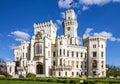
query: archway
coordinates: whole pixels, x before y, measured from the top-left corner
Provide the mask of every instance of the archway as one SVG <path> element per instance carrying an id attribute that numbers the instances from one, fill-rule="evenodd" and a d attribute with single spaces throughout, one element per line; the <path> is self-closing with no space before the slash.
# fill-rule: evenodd
<path id="1" fill-rule="evenodd" d="M 43 74 L 43 64 L 37 64 L 36 69 L 36 74 Z"/>

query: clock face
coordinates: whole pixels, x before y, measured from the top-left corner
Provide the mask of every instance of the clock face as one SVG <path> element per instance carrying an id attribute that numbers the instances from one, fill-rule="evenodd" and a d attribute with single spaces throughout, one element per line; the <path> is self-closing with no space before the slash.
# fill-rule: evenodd
<path id="1" fill-rule="evenodd" d="M 68 27 L 67 29 L 69 32 L 70 28 L 70 27 Z"/>

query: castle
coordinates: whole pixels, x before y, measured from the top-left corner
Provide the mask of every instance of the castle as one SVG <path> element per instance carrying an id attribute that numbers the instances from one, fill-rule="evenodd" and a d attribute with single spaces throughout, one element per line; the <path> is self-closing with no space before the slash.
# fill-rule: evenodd
<path id="1" fill-rule="evenodd" d="M 102 36 L 92 36 L 88 37 L 84 34 L 82 39 L 83 43 L 83 46 L 80 46 L 79 43 L 77 32 L 80 33 L 77 31 L 78 27 L 78 23 L 76 19 L 75 13 L 73 9 L 70 9 L 65 12 L 65 19 L 62 24 L 62 25 L 64 29 L 64 35 L 58 36 L 56 36 L 57 27 L 56 29 L 56 27 L 51 20 L 47 22 L 38 24 L 35 23 L 34 26 L 34 34 L 31 39 L 30 42 L 23 41 L 22 40 L 21 45 L 17 46 L 14 47 L 14 61 L 12 62 L 7 62 L 7 72 L 13 76 L 13 77 L 17 77 L 20 75 L 26 76 L 26 74 L 31 73 L 36 74 L 37 77 L 80 77 L 78 76 L 87 77 L 106 77 L 106 38 Z"/>

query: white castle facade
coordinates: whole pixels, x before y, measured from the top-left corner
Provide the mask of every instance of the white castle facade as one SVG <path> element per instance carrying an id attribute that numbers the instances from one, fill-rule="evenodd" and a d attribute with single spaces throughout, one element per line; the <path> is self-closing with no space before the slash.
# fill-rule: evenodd
<path id="1" fill-rule="evenodd" d="M 58 36 L 56 36 L 57 27 L 56 29 L 56 27 L 51 20 L 48 22 L 38 24 L 34 24 L 34 34 L 32 37 L 30 42 L 23 41 L 22 40 L 21 45 L 14 47 L 14 61 L 12 62 L 7 62 L 7 72 L 13 76 L 14 77 L 16 77 L 20 75 L 26 76 L 26 74 L 31 73 L 36 74 L 37 77 L 77 77 L 81 76 L 88 77 L 106 77 L 106 38 L 102 36 L 96 36 L 86 37 L 86 35 L 83 35 L 83 46 L 81 46 L 79 45 L 77 32 L 80 33 L 76 30 L 78 29 L 78 24 L 76 19 L 74 10 L 70 9 L 65 12 L 65 20 L 63 21 L 64 35 Z"/>

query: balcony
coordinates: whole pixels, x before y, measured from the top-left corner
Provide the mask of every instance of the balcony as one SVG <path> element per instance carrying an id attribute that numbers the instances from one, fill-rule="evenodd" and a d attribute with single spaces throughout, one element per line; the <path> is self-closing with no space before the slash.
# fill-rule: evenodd
<path id="1" fill-rule="evenodd" d="M 67 65 L 64 65 L 60 66 L 53 66 L 53 70 L 57 70 L 61 71 L 66 70 L 71 70 L 73 68 L 71 66 Z"/>

